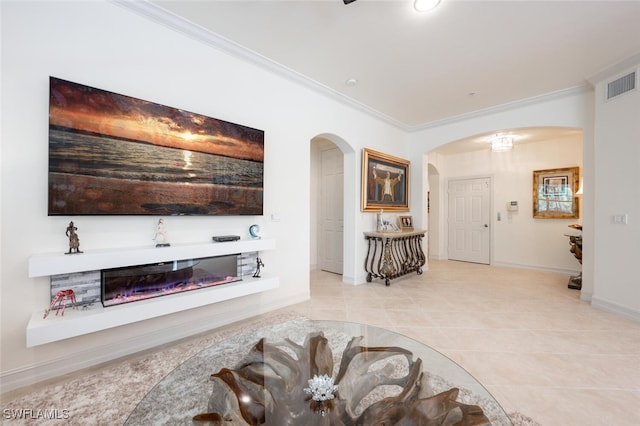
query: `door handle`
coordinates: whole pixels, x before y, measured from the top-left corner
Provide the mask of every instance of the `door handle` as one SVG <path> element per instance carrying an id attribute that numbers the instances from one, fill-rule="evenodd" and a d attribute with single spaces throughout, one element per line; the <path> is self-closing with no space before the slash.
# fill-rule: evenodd
<path id="1" fill-rule="evenodd" d="M 490 226 L 488 224 L 484 224 L 484 227 L 487 228 Z"/>

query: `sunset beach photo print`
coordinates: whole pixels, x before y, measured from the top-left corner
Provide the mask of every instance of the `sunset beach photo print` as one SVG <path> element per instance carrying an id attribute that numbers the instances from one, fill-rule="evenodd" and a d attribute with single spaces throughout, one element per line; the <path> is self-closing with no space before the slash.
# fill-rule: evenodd
<path id="1" fill-rule="evenodd" d="M 48 214 L 53 215 L 262 215 L 263 208 L 264 131 L 131 97 L 51 77 L 49 107 L 49 189 Z"/>

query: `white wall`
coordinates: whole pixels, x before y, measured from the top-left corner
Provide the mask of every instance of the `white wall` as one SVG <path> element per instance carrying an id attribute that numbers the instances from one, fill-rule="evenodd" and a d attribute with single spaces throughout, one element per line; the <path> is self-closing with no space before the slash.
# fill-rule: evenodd
<path id="1" fill-rule="evenodd" d="M 490 148 L 451 155 L 437 155 L 437 161 L 440 181 L 440 203 L 444 219 L 448 215 L 446 196 L 448 182 L 453 179 L 487 176 L 492 179 L 493 189 L 490 224 L 492 245 L 491 264 L 496 265 L 531 268 L 576 274 L 580 269 L 580 264 L 569 250 L 569 242 L 565 234 L 570 233 L 569 224 L 580 223 L 580 219 L 534 219 L 532 215 L 532 176 L 534 170 L 581 166 L 582 162 L 582 138 L 578 135 L 574 137 L 535 143 L 518 144 L 512 151 L 496 153 L 491 152 Z M 448 234 L 446 220 L 439 220 L 439 233 L 446 240 L 441 246 L 432 248 L 434 256 L 446 259 L 447 238 Z M 506 211 L 506 204 L 513 200 L 518 201 L 519 211 L 511 214 Z M 496 220 L 499 213 L 502 220 Z"/>
<path id="2" fill-rule="evenodd" d="M 638 76 L 640 72 L 640 54 L 596 77 L 595 100 L 596 119 L 594 152 L 596 172 L 594 181 L 590 182 L 594 188 L 585 187 L 596 198 L 594 218 L 595 241 L 594 252 L 594 282 L 592 302 L 596 306 L 625 314 L 633 318 L 640 319 L 640 281 L 636 264 L 640 250 L 640 92 Z M 606 101 L 605 96 L 607 83 L 631 72 L 636 71 L 636 89 Z M 613 215 L 628 214 L 628 225 L 613 224 Z"/>
<path id="3" fill-rule="evenodd" d="M 640 159 L 638 140 L 640 121 L 640 92 L 636 90 L 608 104 L 603 101 L 604 84 L 625 71 L 638 68 L 639 54 L 591 79 L 596 87 L 593 92 L 570 90 L 542 99 L 519 103 L 512 108 L 505 107 L 464 118 L 453 119 L 412 134 L 412 159 L 417 159 L 438 146 L 467 137 L 507 129 L 546 126 L 578 128 L 583 130 L 583 157 L 584 195 L 582 199 L 583 247 L 583 286 L 580 298 L 593 301 L 593 305 L 640 321 L 640 290 L 634 261 L 640 251 L 640 198 L 639 188 Z M 627 213 L 629 218 L 629 225 L 612 225 L 612 215 Z"/>
<path id="4" fill-rule="evenodd" d="M 440 174 L 435 164 L 430 162 L 430 160 L 437 161 L 437 154 L 429 155 L 423 160 L 427 165 L 427 171 L 426 173 L 428 185 L 428 192 L 425 196 L 424 204 L 428 206 L 427 213 L 427 223 L 428 257 L 438 259 L 442 259 L 445 253 L 444 246 L 444 240 L 441 234 L 440 229 L 441 219 L 440 204 L 441 194 L 440 196 L 441 181 Z"/>
<path id="5" fill-rule="evenodd" d="M 353 149 L 346 159 L 345 174 L 352 178 L 353 186 L 345 189 L 350 195 L 359 194 L 359 154 L 364 145 L 402 157 L 407 153 L 405 133 L 317 92 L 134 13 L 112 2 L 1 2 L 2 21 L 1 236 L 1 372 L 3 391 L 184 336 L 309 298 L 310 141 L 317 135 L 328 133 L 341 136 Z M 69 245 L 64 233 L 69 217 L 47 217 L 48 81 L 49 75 L 265 130 L 265 217 L 165 217 L 172 243 L 210 241 L 212 234 L 246 234 L 249 224 L 260 223 L 263 236 L 276 238 L 277 250 L 263 253 L 265 272 L 281 277 L 278 290 L 29 349 L 25 345 L 25 330 L 32 312 L 45 310 L 49 303 L 49 282 L 46 278 L 27 279 L 27 261 L 32 253 L 65 252 Z M 75 217 L 83 251 L 150 244 L 157 217 Z M 361 215 L 354 201 L 346 223 L 353 247 L 344 257 L 351 260 L 346 275 L 365 281 L 360 259 L 365 255 L 362 232 L 369 229 L 368 218 Z M 269 221 L 270 213 L 280 214 L 280 222 Z"/>
<path id="6" fill-rule="evenodd" d="M 585 241 L 597 240 L 584 250 L 602 250 L 589 267 L 594 271 L 587 284 L 601 302 L 638 314 L 637 273 L 631 262 L 638 251 L 638 151 L 638 94 L 631 96 L 624 107 L 624 129 L 619 129 L 616 121 L 599 123 L 597 145 L 593 135 L 592 93 L 574 92 L 533 103 L 449 122 L 412 133 L 403 132 L 312 90 L 139 15 L 110 2 L 0 2 L 2 48 L 0 162 L 0 245 L 1 261 L 0 284 L 0 372 L 3 391 L 167 341 L 206 328 L 212 328 L 309 297 L 310 221 L 310 141 L 318 135 L 335 135 L 350 148 L 345 150 L 345 209 L 345 281 L 354 283 L 365 282 L 362 266 L 366 246 L 361 233 L 375 227 L 374 214 L 360 212 L 360 185 L 361 149 L 367 147 L 412 161 L 411 215 L 421 217 L 426 188 L 418 170 L 424 170 L 423 155 L 440 145 L 472 135 L 508 128 L 547 126 L 582 128 L 591 166 L 585 172 L 585 184 L 593 181 L 595 188 L 585 188 L 584 223 L 594 223 L 593 230 L 585 230 Z M 260 223 L 263 235 L 277 239 L 277 251 L 263 254 L 267 272 L 281 277 L 279 290 L 30 349 L 25 347 L 25 330 L 31 313 L 48 307 L 48 279 L 27 279 L 27 260 L 32 253 L 67 251 L 65 232 L 69 217 L 47 217 L 48 79 L 50 75 L 265 130 L 265 217 L 171 217 L 166 220 L 174 243 L 206 241 L 215 233 L 245 234 L 249 224 Z M 141 217 L 77 217 L 82 250 L 149 245 L 156 219 Z M 607 221 L 613 211 L 630 214 L 630 226 L 613 229 Z M 268 221 L 270 213 L 280 214 L 281 222 Z"/>
<path id="7" fill-rule="evenodd" d="M 565 127 L 583 130 L 583 144 L 592 144 L 593 116 L 591 110 L 592 93 L 583 89 L 560 92 L 554 95 L 519 103 L 510 108 L 504 107 L 463 118 L 453 119 L 413 133 L 411 159 L 419 159 L 439 146 L 473 136 L 511 129 L 535 127 Z M 564 220 L 559 223 L 553 219 L 541 224 L 546 230 L 546 235 L 554 235 L 552 245 L 559 247 L 556 260 L 540 259 L 534 244 L 527 248 L 515 249 L 520 242 L 509 242 L 505 236 L 507 231 L 523 221 L 526 213 L 531 211 L 531 204 L 521 204 L 520 212 L 513 216 L 511 226 L 507 220 L 494 226 L 494 261 L 515 266 L 536 267 L 553 270 L 572 271 L 578 268 L 567 249 L 568 242 L 562 240 L 565 227 Z M 438 170 L 440 181 L 440 200 L 432 200 L 432 209 L 436 208 L 441 219 L 439 223 L 439 247 L 432 247 L 430 253 L 436 257 L 446 257 L 446 235 L 444 221 L 446 217 L 446 205 L 443 201 L 446 194 L 447 177 L 459 177 L 483 174 L 507 174 L 516 167 L 503 157 L 486 154 L 466 154 L 472 156 L 487 155 L 481 158 L 464 158 L 467 167 L 458 169 L 453 175 L 445 170 L 447 161 L 443 155 L 429 155 L 428 160 Z M 533 146 L 504 153 L 519 164 L 519 169 L 532 170 L 582 164 L 580 157 L 571 159 L 571 149 L 576 148 L 581 153 L 577 144 L 562 152 L 562 160 L 554 163 L 546 162 L 550 156 L 531 152 Z M 514 196 L 522 203 L 531 202 L 531 183 L 523 173 L 521 177 L 523 188 L 505 187 L 505 179 L 494 179 L 494 222 L 496 211 Z M 585 199 L 583 203 L 582 220 L 587 220 L 593 213 L 592 207 L 584 207 L 584 202 L 593 203 L 593 199 Z M 529 225 L 522 227 L 523 237 L 534 235 Z M 591 176 L 594 170 L 583 170 L 583 174 Z M 523 250 L 527 250 L 535 258 L 528 258 Z M 530 153 L 535 156 L 531 159 L 526 153 Z M 527 196 L 523 191 L 530 191 Z"/>

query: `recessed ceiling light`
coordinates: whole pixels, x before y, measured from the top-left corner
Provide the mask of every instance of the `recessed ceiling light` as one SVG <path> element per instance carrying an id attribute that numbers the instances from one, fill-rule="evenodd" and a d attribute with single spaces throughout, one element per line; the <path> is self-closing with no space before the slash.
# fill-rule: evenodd
<path id="1" fill-rule="evenodd" d="M 346 85 L 349 86 L 355 86 L 358 82 L 359 81 L 355 78 L 348 78 L 345 82 Z"/>
<path id="2" fill-rule="evenodd" d="M 420 12 L 424 12 L 429 11 L 434 9 L 440 4 L 441 0 L 415 0 L 414 3 L 414 7 L 416 11 Z"/>

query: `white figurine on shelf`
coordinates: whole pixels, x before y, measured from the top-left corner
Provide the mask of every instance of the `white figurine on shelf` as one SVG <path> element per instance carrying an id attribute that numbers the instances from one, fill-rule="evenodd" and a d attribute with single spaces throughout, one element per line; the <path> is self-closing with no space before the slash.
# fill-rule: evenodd
<path id="1" fill-rule="evenodd" d="M 158 222 L 154 239 L 156 242 L 156 247 L 166 247 L 170 246 L 168 241 L 167 234 L 164 222 L 164 219 L 160 218 Z"/>
<path id="2" fill-rule="evenodd" d="M 376 228 L 378 232 L 384 231 L 386 229 L 385 224 L 385 222 L 383 216 L 383 209 L 381 209 L 379 214 L 378 212 L 377 216 L 376 214 L 377 220 Z"/>

